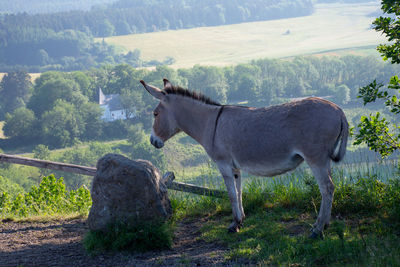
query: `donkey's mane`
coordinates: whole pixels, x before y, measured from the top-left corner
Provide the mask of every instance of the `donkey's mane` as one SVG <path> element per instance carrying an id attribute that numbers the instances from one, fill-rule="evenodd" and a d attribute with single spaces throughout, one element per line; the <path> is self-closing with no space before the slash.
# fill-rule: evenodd
<path id="1" fill-rule="evenodd" d="M 191 98 L 207 104 L 212 105 L 221 106 L 221 104 L 202 94 L 197 92 L 182 88 L 178 86 L 171 86 L 173 87 L 169 87 L 163 90 L 166 94 L 172 94 L 179 95 L 185 97 Z"/>

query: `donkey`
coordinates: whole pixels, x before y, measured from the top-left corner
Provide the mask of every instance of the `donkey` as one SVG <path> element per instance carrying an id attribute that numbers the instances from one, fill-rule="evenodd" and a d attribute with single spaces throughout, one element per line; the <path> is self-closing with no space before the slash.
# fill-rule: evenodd
<path id="1" fill-rule="evenodd" d="M 305 160 L 311 169 L 317 181 L 322 198 L 319 214 L 313 227 L 311 237 L 315 238 L 322 235 L 323 228 L 329 224 L 334 191 L 334 185 L 331 179 L 331 160 L 338 162 L 344 157 L 348 136 L 348 123 L 344 113 L 336 104 L 320 98 L 312 97 L 279 105 L 261 108 L 246 107 L 220 104 L 201 94 L 173 85 L 165 78 L 163 90 L 140 81 L 148 92 L 160 101 L 153 113 L 155 117 L 150 139 L 151 144 L 157 148 L 162 148 L 165 142 L 174 135 L 182 131 L 190 136 L 203 146 L 208 155 L 217 165 L 226 185 L 231 204 L 233 215 L 233 221 L 227 229 L 231 232 L 238 232 L 245 218 L 242 202 L 241 170 L 260 176 L 272 176 L 279 175 L 294 169 Z"/>

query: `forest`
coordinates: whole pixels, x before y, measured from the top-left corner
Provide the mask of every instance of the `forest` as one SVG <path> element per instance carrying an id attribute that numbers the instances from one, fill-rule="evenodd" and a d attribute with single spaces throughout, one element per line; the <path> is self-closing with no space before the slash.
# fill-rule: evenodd
<path id="1" fill-rule="evenodd" d="M 386 82 L 399 70 L 399 66 L 382 62 L 373 57 L 350 56 L 336 57 L 310 57 L 297 57 L 290 60 L 263 59 L 228 67 L 196 66 L 192 68 L 175 70 L 166 66 L 159 66 L 153 71 L 142 69 L 136 69 L 126 64 L 107 66 L 86 71 L 77 71 L 68 73 L 51 71 L 44 73 L 32 83 L 29 74 L 23 71 L 9 72 L 3 78 L 0 84 L 0 119 L 5 121 L 3 128 L 4 133 L 9 139 L 2 140 L 1 147 L 12 147 L 16 145 L 44 144 L 53 148 L 70 146 L 79 141 L 91 141 L 127 137 L 127 126 L 121 121 L 106 123 L 100 119 L 102 112 L 98 104 L 98 89 L 101 88 L 105 94 L 121 94 L 125 109 L 136 110 L 138 116 L 133 120 L 142 124 L 145 131 L 149 131 L 150 123 L 148 112 L 154 107 L 155 102 L 143 89 L 138 81 L 142 79 L 149 83 L 162 87 L 162 79 L 167 76 L 174 84 L 200 92 L 223 104 L 237 104 L 253 106 L 265 106 L 285 102 L 295 98 L 313 95 L 327 98 L 341 105 L 355 106 L 361 104 L 357 97 L 359 87 L 370 82 L 373 77 L 379 82 Z"/>
<path id="2" fill-rule="evenodd" d="M 98 67 L 102 64 L 118 64 L 125 63 L 135 67 L 150 66 L 173 63 L 173 59 L 169 58 L 144 62 L 140 58 L 140 51 L 130 52 L 126 54 L 114 47 L 101 42 L 95 42 L 93 37 L 102 37 L 178 29 L 256 21 L 308 15 L 312 13 L 313 9 L 312 1 L 307 0 L 287 1 L 268 1 L 264 0 L 254 1 L 230 1 L 224 0 L 216 1 L 173 1 L 169 0 L 147 1 L 125 1 L 121 0 L 105 6 L 101 6 L 87 10 L 75 10 L 44 14 L 12 13 L 0 14 L 0 73 L 22 68 L 30 72 L 43 72 L 49 70 L 59 70 L 66 71 L 87 69 L 91 67 Z"/>

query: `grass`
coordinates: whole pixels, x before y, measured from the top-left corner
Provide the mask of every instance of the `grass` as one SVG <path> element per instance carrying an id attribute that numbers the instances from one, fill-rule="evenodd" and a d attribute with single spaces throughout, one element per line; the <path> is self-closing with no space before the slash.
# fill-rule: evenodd
<path id="1" fill-rule="evenodd" d="M 131 221 L 133 222 L 126 223 L 118 222 L 109 224 L 107 230 L 89 231 L 84 238 L 83 243 L 86 250 L 94 255 L 105 251 L 142 251 L 167 249 L 172 247 L 173 231 L 173 221 L 161 222 L 163 221 Z"/>
<path id="2" fill-rule="evenodd" d="M 331 4 L 317 4 L 315 13 L 310 16 L 269 21 L 265 21 L 213 27 L 204 27 L 189 29 L 110 37 L 105 39 L 106 43 L 114 44 L 128 51 L 139 49 L 144 60 L 161 60 L 167 57 L 173 57 L 176 61 L 172 66 L 176 68 L 190 67 L 196 64 L 220 66 L 247 62 L 253 59 L 269 57 L 274 58 L 282 58 L 308 54 L 344 54 L 353 53 L 378 54 L 374 49 L 376 45 L 385 41 L 383 37 L 369 27 L 374 18 L 367 16 L 381 7 L 378 2 L 370 3 L 344 4 L 339 3 Z M 290 34 L 283 34 L 289 30 Z"/>
<path id="3" fill-rule="evenodd" d="M 88 214 L 84 214 L 77 212 L 68 213 L 66 214 L 53 214 L 35 215 L 27 217 L 16 217 L 12 216 L 8 217 L 2 220 L 17 222 L 15 223 L 47 223 L 52 222 L 69 221 L 77 219 L 86 219 Z"/>
<path id="4" fill-rule="evenodd" d="M 192 216 L 194 220 L 200 217 L 207 218 L 202 229 L 202 238 L 208 242 L 219 242 L 230 248 L 225 256 L 228 261 L 236 261 L 241 264 L 256 264 L 278 266 L 341 266 L 345 265 L 378 266 L 398 266 L 400 262 L 400 230 L 400 183 L 398 179 L 387 183 L 380 182 L 374 177 L 361 178 L 357 183 L 341 183 L 336 180 L 336 190 L 330 227 L 324 233 L 324 240 L 312 240 L 308 238 L 312 224 L 315 221 L 320 202 L 318 187 L 313 180 L 308 180 L 301 186 L 292 187 L 277 183 L 267 186 L 261 185 L 255 180 L 246 186 L 244 197 L 244 204 L 247 217 L 243 227 L 239 233 L 233 234 L 227 233 L 227 227 L 231 221 L 230 205 L 228 199 L 211 201 L 201 198 L 194 202 L 187 201 L 186 216 Z"/>

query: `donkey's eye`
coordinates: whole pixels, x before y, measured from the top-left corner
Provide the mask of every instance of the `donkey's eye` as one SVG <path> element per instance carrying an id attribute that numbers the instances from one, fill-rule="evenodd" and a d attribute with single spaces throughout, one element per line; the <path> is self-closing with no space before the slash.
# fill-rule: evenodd
<path id="1" fill-rule="evenodd" d="M 158 112 L 154 111 L 153 114 L 155 118 L 158 114 Z"/>

